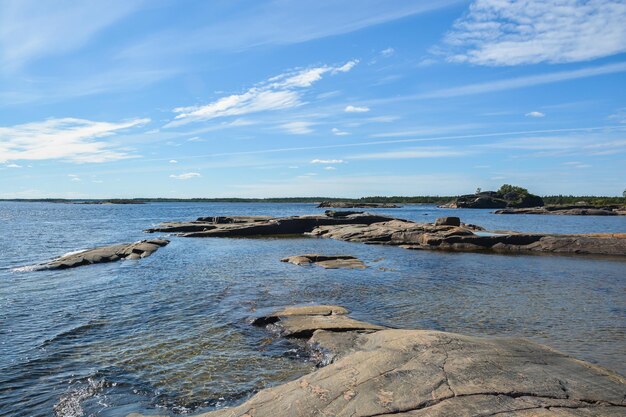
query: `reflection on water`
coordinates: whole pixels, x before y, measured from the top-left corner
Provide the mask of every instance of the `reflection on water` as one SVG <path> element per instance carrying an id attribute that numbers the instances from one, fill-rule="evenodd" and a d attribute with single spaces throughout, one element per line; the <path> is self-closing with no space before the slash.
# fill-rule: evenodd
<path id="1" fill-rule="evenodd" d="M 146 238 L 141 229 L 163 220 L 183 220 L 205 215 L 261 214 L 284 215 L 320 212 L 311 205 L 223 204 L 174 203 L 133 206 L 84 206 L 60 204 L 0 203 L 0 244 L 4 255 L 0 260 L 0 415 L 22 416 L 120 416 L 130 412 L 177 413 L 210 409 L 241 401 L 256 390 L 309 372 L 313 366 L 301 358 L 299 347 L 248 324 L 248 319 L 261 311 L 288 304 L 330 303 L 348 306 L 355 318 L 396 327 L 436 329 L 483 335 L 522 336 L 550 345 L 571 354 L 626 373 L 626 262 L 614 260 L 551 256 L 518 256 L 429 252 L 306 238 L 278 239 L 175 239 L 150 258 L 57 271 L 13 272 L 14 268 L 32 264 L 81 248 Z M 559 232 L 626 232 L 626 218 L 601 218 L 558 216 L 495 216 L 484 210 L 442 210 L 431 207 L 416 206 L 383 211 L 423 222 L 442 215 L 460 215 L 464 221 L 493 229 Z M 360 271 L 299 267 L 278 261 L 284 257 L 307 252 L 346 253 L 360 257 L 370 268 Z"/>

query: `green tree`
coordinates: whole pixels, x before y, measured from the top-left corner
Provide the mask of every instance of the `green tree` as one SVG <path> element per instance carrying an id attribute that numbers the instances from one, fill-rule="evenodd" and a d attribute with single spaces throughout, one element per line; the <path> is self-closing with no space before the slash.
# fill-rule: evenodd
<path id="1" fill-rule="evenodd" d="M 514 186 L 509 184 L 503 184 L 497 192 L 501 195 L 505 195 L 509 193 L 515 193 L 521 196 L 529 194 L 528 190 L 524 188 L 518 186 Z"/>

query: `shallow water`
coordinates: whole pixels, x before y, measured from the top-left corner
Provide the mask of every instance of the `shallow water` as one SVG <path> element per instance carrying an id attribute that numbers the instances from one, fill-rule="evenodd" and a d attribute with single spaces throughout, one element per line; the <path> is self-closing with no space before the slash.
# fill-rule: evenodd
<path id="1" fill-rule="evenodd" d="M 131 412 L 170 414 L 204 410 L 240 402 L 258 389 L 291 379 L 313 369 L 296 345 L 273 338 L 271 334 L 248 324 L 249 317 L 286 304 L 331 303 L 347 306 L 354 317 L 389 326 L 436 329 L 482 335 L 526 337 L 626 374 L 626 262 L 614 259 L 559 256 L 525 256 L 427 252 L 310 238 L 198 239 L 172 238 L 172 242 L 147 259 L 89 266 L 61 271 L 15 270 L 70 252 L 96 246 L 147 238 L 142 229 L 165 220 L 186 220 L 208 215 L 266 214 L 279 216 L 322 212 L 311 204 L 158 203 L 142 205 L 83 205 L 0 202 L 0 401 L 0 416 L 123 416 Z M 488 210 L 448 210 L 427 206 L 406 206 L 400 209 L 374 210 L 403 218 L 426 222 L 443 215 L 458 215 L 466 222 L 481 225 L 489 229 L 563 233 L 626 232 L 626 217 L 494 215 Z M 279 262 L 282 257 L 309 252 L 357 255 L 371 267 L 363 271 L 305 268 Z"/>

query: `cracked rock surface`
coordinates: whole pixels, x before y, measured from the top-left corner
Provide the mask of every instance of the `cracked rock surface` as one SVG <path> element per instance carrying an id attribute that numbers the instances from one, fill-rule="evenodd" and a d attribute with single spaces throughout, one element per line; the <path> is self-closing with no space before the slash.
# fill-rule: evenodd
<path id="1" fill-rule="evenodd" d="M 227 417 L 326 416 L 349 417 L 400 416 L 406 417 L 551 416 L 626 416 L 626 379 L 620 375 L 598 366 L 575 359 L 552 349 L 523 339 L 477 337 L 437 331 L 385 329 L 360 333 L 348 329 L 343 331 L 315 330 L 309 342 L 317 348 L 332 353 L 330 364 L 298 379 L 260 392 L 239 406 L 201 414 L 202 417 Z M 321 306 L 311 314 L 296 314 L 287 318 L 348 318 L 345 313 L 333 314 L 332 309 L 338 306 Z"/>

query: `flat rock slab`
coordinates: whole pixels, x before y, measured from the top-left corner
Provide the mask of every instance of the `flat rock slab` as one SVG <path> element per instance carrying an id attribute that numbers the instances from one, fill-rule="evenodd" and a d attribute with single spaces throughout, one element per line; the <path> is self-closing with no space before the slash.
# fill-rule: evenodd
<path id="1" fill-rule="evenodd" d="M 385 329 L 385 327 L 380 326 L 356 320 L 344 315 L 329 315 L 325 316 L 317 315 L 311 316 L 294 316 L 281 319 L 278 323 L 281 335 L 285 337 L 296 338 L 307 338 L 312 336 L 315 331 L 322 330 L 335 332 L 358 331 L 373 331 Z"/>
<path id="2" fill-rule="evenodd" d="M 366 268 L 365 264 L 354 256 L 346 255 L 330 255 L 308 254 L 300 255 L 288 257 L 281 260 L 281 262 L 286 262 L 301 266 L 308 265 L 316 265 L 328 269 L 364 269 Z"/>
<path id="3" fill-rule="evenodd" d="M 407 417 L 542 416 L 626 416 L 626 379 L 606 369 L 578 360 L 546 347 L 521 339 L 491 339 L 427 330 L 382 330 L 373 333 L 355 335 L 352 351 L 331 364 L 291 382 L 263 390 L 239 406 L 201 414 L 205 417 L 266 417 L 289 416 L 301 417 L 326 416 L 348 417 L 399 416 Z"/>
<path id="4" fill-rule="evenodd" d="M 163 223 L 156 227 L 144 230 L 148 232 L 163 232 L 176 233 L 184 237 L 235 237 L 260 236 L 300 235 L 311 231 L 318 226 L 329 225 L 354 224 L 370 224 L 394 219 L 392 217 L 360 212 L 356 212 L 345 215 L 337 215 L 331 212 L 323 215 L 296 216 L 279 218 L 270 218 L 258 216 L 208 217 L 201 217 L 194 221 L 186 222 L 171 222 Z"/>
<path id="5" fill-rule="evenodd" d="M 313 316 L 320 315 L 318 316 L 341 315 L 347 314 L 350 312 L 345 308 L 340 306 L 330 305 L 311 305 L 309 306 L 290 306 L 267 315 L 255 318 L 252 322 L 253 325 L 261 326 L 277 322 L 283 318 L 298 316 Z"/>
<path id="6" fill-rule="evenodd" d="M 609 216 L 626 215 L 626 207 L 620 206 L 579 206 L 550 206 L 527 208 L 512 208 L 497 210 L 493 213 L 498 214 L 525 214 L 548 215 L 571 215 L 594 216 Z"/>
<path id="7" fill-rule="evenodd" d="M 170 241 L 162 239 L 152 239 L 131 243 L 127 243 L 96 248 L 60 257 L 40 266 L 36 269 L 66 269 L 86 265 L 116 261 L 124 259 L 141 259 L 149 256 L 163 246 L 167 245 Z"/>

